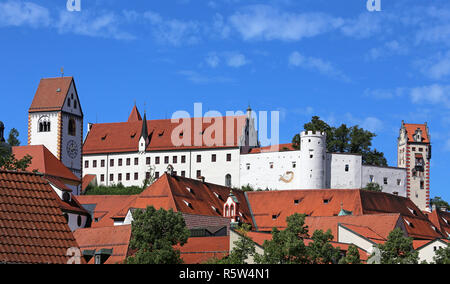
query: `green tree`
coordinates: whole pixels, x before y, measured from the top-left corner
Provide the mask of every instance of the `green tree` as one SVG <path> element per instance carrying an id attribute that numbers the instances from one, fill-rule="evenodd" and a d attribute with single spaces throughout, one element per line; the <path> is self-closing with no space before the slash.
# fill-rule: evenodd
<path id="1" fill-rule="evenodd" d="M 181 213 L 175 213 L 172 209 L 166 210 L 162 209 L 156 210 L 152 205 L 144 210 L 138 209 L 133 212 L 132 231 L 132 238 L 130 242 L 130 248 L 138 251 L 132 256 L 127 258 L 126 263 L 131 264 L 178 264 L 182 263 L 179 250 L 174 249 L 175 245 L 183 246 L 187 241 L 190 234 Z"/>
<path id="2" fill-rule="evenodd" d="M 363 163 L 368 165 L 387 166 L 387 161 L 382 152 L 378 152 L 376 149 L 372 150 L 371 147 L 373 138 L 377 136 L 369 131 L 363 129 L 356 125 L 350 127 L 345 124 L 343 124 L 338 127 L 332 127 L 322 120 L 317 116 L 313 116 L 310 122 L 304 124 L 304 129 L 307 131 L 320 131 L 326 133 L 327 151 L 331 153 L 335 152 L 346 153 L 352 153 L 361 154 Z M 292 140 L 292 144 L 295 149 L 300 149 L 300 135 L 296 134 Z"/>
<path id="3" fill-rule="evenodd" d="M 256 253 L 255 244 L 252 239 L 248 237 L 248 233 L 251 227 L 251 226 L 247 224 L 243 224 L 238 230 L 239 235 L 240 235 L 238 240 L 234 242 L 235 246 L 228 256 L 222 259 L 215 262 L 215 263 L 220 264 L 247 264 L 247 260 Z"/>
<path id="4" fill-rule="evenodd" d="M 414 250 L 412 242 L 412 238 L 404 236 L 404 232 L 399 228 L 395 228 L 388 236 L 387 240 L 384 244 L 380 244 L 379 248 L 381 256 L 381 264 L 418 264 L 419 259 L 418 252 Z"/>
<path id="5" fill-rule="evenodd" d="M 378 184 L 379 183 L 372 182 L 371 183 L 367 183 L 366 186 L 367 187 L 362 188 L 363 190 L 379 192 L 382 192 L 383 187 Z"/>
<path id="6" fill-rule="evenodd" d="M 3 155 L 0 155 L 0 170 L 15 171 L 27 171 L 28 168 L 31 163 L 32 159 L 32 156 L 28 155 L 24 156 L 21 160 L 16 159 L 14 154 L 10 153 L 7 153 Z"/>
<path id="7" fill-rule="evenodd" d="M 340 252 L 339 248 L 335 248 L 329 243 L 333 240 L 333 236 L 330 229 L 325 233 L 321 230 L 317 230 L 313 233 L 312 237 L 312 241 L 307 247 L 307 252 L 309 263 L 314 264 L 333 264 L 338 263 L 340 256 Z"/>
<path id="8" fill-rule="evenodd" d="M 9 145 L 13 147 L 14 146 L 18 146 L 20 145 L 20 141 L 18 139 L 19 133 L 17 129 L 13 128 L 12 128 L 9 133 L 9 135 L 7 141 Z"/>
<path id="9" fill-rule="evenodd" d="M 304 243 L 304 238 L 308 236 L 308 228 L 305 224 L 305 215 L 303 214 L 296 213 L 286 218 L 287 228 L 281 232 L 277 228 L 273 228 L 272 233 L 272 239 L 264 242 L 263 246 L 264 250 L 263 255 L 255 254 L 255 262 L 261 264 L 301 264 L 308 263 L 307 249 Z"/>
<path id="10" fill-rule="evenodd" d="M 434 263 L 437 264 L 450 264 L 450 245 L 445 246 L 447 247 L 442 247 L 435 252 L 435 256 L 433 258 Z"/>
<path id="11" fill-rule="evenodd" d="M 433 198 L 432 198 L 430 202 L 432 204 L 430 205 L 435 205 L 436 207 L 437 208 L 442 207 L 446 207 L 448 210 L 450 207 L 450 205 L 444 200 L 440 197 L 435 197 Z"/>
<path id="12" fill-rule="evenodd" d="M 339 260 L 339 264 L 361 264 L 360 254 L 359 253 L 358 249 L 354 244 L 350 245 L 345 256 Z"/>

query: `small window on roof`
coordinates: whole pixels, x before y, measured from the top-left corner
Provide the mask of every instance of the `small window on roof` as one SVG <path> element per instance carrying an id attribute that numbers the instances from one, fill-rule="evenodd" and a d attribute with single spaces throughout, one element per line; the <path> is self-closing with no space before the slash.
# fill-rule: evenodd
<path id="1" fill-rule="evenodd" d="M 158 135 L 160 137 L 164 135 L 164 130 L 163 130 L 159 132 Z"/>
<path id="2" fill-rule="evenodd" d="M 189 187 L 186 187 L 186 188 L 190 193 L 194 194 L 193 190 Z"/>
<path id="3" fill-rule="evenodd" d="M 324 204 L 328 204 L 331 200 L 331 198 L 329 199 L 323 199 L 323 202 Z"/>
<path id="4" fill-rule="evenodd" d="M 299 199 L 295 199 L 294 202 L 295 205 L 297 205 L 302 201 Z"/>
<path id="5" fill-rule="evenodd" d="M 188 202 L 185 200 L 182 201 L 187 205 L 185 206 L 187 206 L 191 208 L 192 208 L 192 204 Z"/>
<path id="6" fill-rule="evenodd" d="M 272 215 L 272 219 L 275 220 L 278 218 L 278 215 L 274 215 L 276 214 Z"/>
<path id="7" fill-rule="evenodd" d="M 409 210 L 413 215 L 418 216 L 417 212 L 415 210 L 408 207 Z"/>
<path id="8" fill-rule="evenodd" d="M 408 221 L 409 220 L 404 219 L 404 220 L 407 224 L 409 226 L 412 228 L 414 228 L 414 227 L 413 223 Z"/>
<path id="9" fill-rule="evenodd" d="M 101 136 L 101 140 L 105 140 L 107 138 L 107 134 L 105 134 L 102 138 Z"/>

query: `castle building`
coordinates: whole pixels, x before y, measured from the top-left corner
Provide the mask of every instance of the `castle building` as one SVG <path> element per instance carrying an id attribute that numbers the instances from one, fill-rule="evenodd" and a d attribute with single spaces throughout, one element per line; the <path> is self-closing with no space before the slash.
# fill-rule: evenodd
<path id="1" fill-rule="evenodd" d="M 429 131 L 427 124 L 409 124 L 402 121 L 398 141 L 398 167 L 405 168 L 407 173 L 407 196 L 422 210 L 431 211 L 430 202 L 430 171 L 431 149 L 431 143 Z"/>
<path id="2" fill-rule="evenodd" d="M 46 78 L 41 80 L 29 110 L 28 121 L 28 145 L 43 145 L 81 180 L 82 175 L 82 168 L 81 164 L 82 158 L 83 126 L 83 114 L 74 79 L 73 77 L 62 77 L 58 78 Z"/>
<path id="3" fill-rule="evenodd" d="M 406 197 L 406 172 L 404 168 L 363 165 L 362 160 L 362 155 L 349 153 L 327 153 L 326 134 L 321 132 L 303 131 L 300 136 L 300 149 L 296 150 L 288 145 L 280 145 L 275 152 L 268 147 L 252 149 L 249 153 L 240 155 L 240 186 L 248 185 L 255 189 L 287 190 L 304 189 L 353 189 L 364 188 L 370 183 L 377 183 L 382 187 L 382 191 L 396 195 Z"/>

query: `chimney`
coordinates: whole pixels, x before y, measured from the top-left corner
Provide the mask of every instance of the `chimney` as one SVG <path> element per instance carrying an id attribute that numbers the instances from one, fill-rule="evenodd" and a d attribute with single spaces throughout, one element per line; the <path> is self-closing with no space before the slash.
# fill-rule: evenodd
<path id="1" fill-rule="evenodd" d="M 205 180 L 205 177 L 204 176 L 200 176 L 196 178 L 199 180 L 201 180 L 204 184 Z"/>

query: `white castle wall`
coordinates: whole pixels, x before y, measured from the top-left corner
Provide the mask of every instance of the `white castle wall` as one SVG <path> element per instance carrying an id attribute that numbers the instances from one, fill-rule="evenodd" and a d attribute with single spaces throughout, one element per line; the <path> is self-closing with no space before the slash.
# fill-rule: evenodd
<path id="1" fill-rule="evenodd" d="M 300 179 L 299 189 L 321 189 L 325 188 L 325 174 L 326 166 L 325 168 L 326 158 L 326 134 L 322 132 L 303 131 L 300 135 L 301 145 L 300 154 L 299 181 Z"/>
<path id="2" fill-rule="evenodd" d="M 249 185 L 255 190 L 260 189 L 264 190 L 266 189 L 277 190 L 298 189 L 300 182 L 299 172 L 298 172 L 300 157 L 300 151 L 284 151 L 280 152 L 272 152 L 260 153 L 241 155 L 240 168 L 240 187 Z"/>
<path id="3" fill-rule="evenodd" d="M 362 165 L 362 182 L 361 186 L 364 187 L 371 182 L 377 183 L 384 188 L 382 191 L 387 193 L 394 194 L 405 197 L 407 196 L 406 189 L 406 169 L 390 167 L 382 167 Z"/>
<path id="4" fill-rule="evenodd" d="M 29 135 L 29 145 L 45 145 L 48 150 L 56 157 L 58 157 L 58 112 L 40 112 L 38 113 L 30 113 Z M 50 124 L 50 132 L 39 132 L 39 122 L 41 118 L 43 119 L 48 117 Z"/>
<path id="5" fill-rule="evenodd" d="M 361 187 L 361 174 L 362 156 L 357 154 L 339 153 L 333 153 L 331 154 L 327 154 L 327 172 L 326 187 L 336 189 L 355 189 Z"/>

